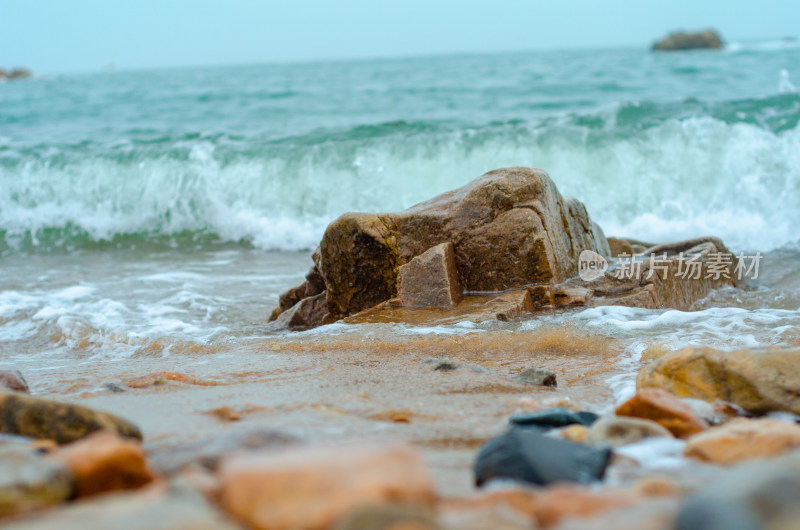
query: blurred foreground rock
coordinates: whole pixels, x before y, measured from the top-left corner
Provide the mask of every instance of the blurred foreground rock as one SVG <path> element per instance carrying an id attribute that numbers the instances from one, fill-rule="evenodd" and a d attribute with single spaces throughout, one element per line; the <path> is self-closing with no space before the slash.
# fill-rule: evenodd
<path id="1" fill-rule="evenodd" d="M 100 431 L 66 446 L 52 456 L 53 460 L 61 462 L 72 472 L 75 482 L 75 496 L 84 497 L 119 490 L 135 489 L 149 483 L 155 478 L 148 466 L 144 452 L 138 443 L 129 438 L 123 438 L 116 434 L 106 431 Z"/>
<path id="2" fill-rule="evenodd" d="M 794 449 L 800 448 L 800 425 L 770 418 L 761 419 L 736 419 L 720 427 L 716 427 L 689 440 L 684 451 L 686 456 L 721 465 L 728 465 L 748 460 L 768 458 L 782 455 Z"/>
<path id="3" fill-rule="evenodd" d="M 60 444 L 70 443 L 97 431 L 104 430 L 115 432 L 123 436 L 141 439 L 142 435 L 138 427 L 125 420 L 108 413 L 97 411 L 78 405 L 43 399 L 19 393 L 0 393 L 0 432 L 36 438 L 50 439 Z"/>
<path id="4" fill-rule="evenodd" d="M 678 438 L 685 438 L 704 431 L 708 428 L 708 424 L 702 419 L 697 417 L 689 406 L 678 398 L 668 392 L 658 389 L 644 389 L 637 392 L 635 396 L 617 407 L 616 412 L 617 416 L 627 416 L 652 420 L 664 427 Z"/>
<path id="5" fill-rule="evenodd" d="M 73 493 L 73 475 L 64 464 L 43 458 L 35 451 L 29 448 L 15 444 L 2 444 L 0 448 L 0 517 L 4 517 L 46 507 L 66 501 Z"/>
<path id="6" fill-rule="evenodd" d="M 210 505 L 200 493 L 187 488 L 174 488 L 166 489 L 162 487 L 135 493 L 120 493 L 101 496 L 93 499 L 72 504 L 8 524 L 5 528 L 12 530 L 47 530 L 55 528 L 66 530 L 231 530 L 241 528 Z"/>
<path id="7" fill-rule="evenodd" d="M 710 348 L 688 347 L 678 351 L 665 355 L 642 368 L 637 378 L 637 388 L 662 388 L 678 396 L 696 398 L 712 402 L 718 400 L 732 403 L 751 413 L 762 414 L 777 411 L 785 411 L 800 415 L 800 348 L 745 349 L 725 352 Z"/>
<path id="8" fill-rule="evenodd" d="M 515 426 L 505 434 L 487 442 L 480 450 L 475 465 L 475 477 L 476 485 L 480 486 L 494 479 L 510 479 L 532 484 L 545 486 L 557 482 L 588 483 L 602 479 L 611 457 L 611 451 L 604 448 L 593 448 L 579 444 L 546 436 L 534 428 L 525 429 Z"/>
<path id="9" fill-rule="evenodd" d="M 432 508 L 436 498 L 431 479 L 420 455 L 408 446 L 388 444 L 361 443 L 348 445 L 292 448 L 272 453 L 254 453 L 235 456 L 224 461 L 220 469 L 221 503 L 225 510 L 251 527 L 259 529 L 329 528 L 355 510 L 366 507 L 395 504 Z"/>

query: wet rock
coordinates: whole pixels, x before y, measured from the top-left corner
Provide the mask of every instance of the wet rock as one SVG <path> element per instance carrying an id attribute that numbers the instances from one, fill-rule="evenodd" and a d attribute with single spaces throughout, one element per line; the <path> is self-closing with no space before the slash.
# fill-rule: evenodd
<path id="1" fill-rule="evenodd" d="M 708 462 L 724 465 L 728 465 L 747 460 L 778 456 L 796 448 L 800 448 L 800 425 L 770 418 L 760 419 L 737 419 L 689 439 L 684 452 L 685 456 Z"/>
<path id="2" fill-rule="evenodd" d="M 586 426 L 592 425 L 599 417 L 597 414 L 586 411 L 575 412 L 563 407 L 557 407 L 551 409 L 529 413 L 515 415 L 510 418 L 510 422 L 514 425 L 521 427 L 535 427 L 544 430 L 563 427 L 574 424 L 578 424 Z"/>
<path id="3" fill-rule="evenodd" d="M 328 226 L 315 259 L 317 268 L 325 282 L 330 318 L 336 319 L 359 312 L 397 296 L 398 268 L 430 248 L 449 241 L 454 247 L 456 267 L 462 286 L 468 291 L 500 291 L 532 284 L 560 283 L 577 274 L 577 261 L 581 250 L 589 249 L 605 255 L 610 253 L 605 237 L 589 218 L 584 205 L 573 199 L 563 199 L 545 171 L 516 167 L 492 171 L 464 186 L 395 214 L 346 213 Z"/>
<path id="4" fill-rule="evenodd" d="M 553 303 L 555 307 L 586 306 L 590 306 L 593 295 L 593 290 L 585 287 L 578 287 L 558 286 L 554 289 L 553 298 Z"/>
<path id="5" fill-rule="evenodd" d="M 327 528 L 339 522 L 354 510 L 366 506 L 380 506 L 394 503 L 431 508 L 435 499 L 433 485 L 421 456 L 408 446 L 385 444 L 354 444 L 338 446 L 294 448 L 271 454 L 252 454 L 236 456 L 225 460 L 220 469 L 221 503 L 226 511 L 253 528 Z"/>
<path id="6" fill-rule="evenodd" d="M 16 444 L 0 444 L 0 517 L 27 512 L 60 503 L 68 499 L 73 492 L 73 481 L 71 473 L 63 464 L 46 459 L 33 450 Z"/>
<path id="7" fill-rule="evenodd" d="M 305 280 L 302 284 L 283 293 L 279 298 L 279 305 L 270 316 L 269 321 L 273 321 L 277 319 L 280 314 L 296 305 L 300 301 L 305 298 L 317 296 L 325 291 L 325 284 L 315 264 L 307 274 Z"/>
<path id="8" fill-rule="evenodd" d="M 142 492 L 130 493 L 113 493 L 73 504 L 32 517 L 16 521 L 5 527 L 11 530 L 49 530 L 55 528 L 66 530 L 188 530 L 234 530 L 240 527 L 213 508 L 200 493 L 185 488 L 155 489 L 148 488 Z"/>
<path id="9" fill-rule="evenodd" d="M 448 360 L 446 360 L 437 363 L 434 368 L 434 371 L 453 371 L 459 368 L 458 364 Z"/>
<path id="10" fill-rule="evenodd" d="M 704 485 L 698 492 L 685 500 L 676 522 L 676 529 L 683 530 L 700 528 L 713 530 L 732 529 L 751 530 L 774 527 L 793 521 L 795 525 L 787 528 L 797 528 L 796 524 L 800 519 L 797 501 L 800 497 L 800 452 L 796 451 L 788 455 L 770 460 L 759 460 L 737 465 L 727 470 L 709 484 Z"/>
<path id="11" fill-rule="evenodd" d="M 610 255 L 613 257 L 618 257 L 623 255 L 632 256 L 634 253 L 633 245 L 629 241 L 625 239 L 613 237 L 609 237 L 608 242 L 610 250 Z"/>
<path id="12" fill-rule="evenodd" d="M 322 325 L 324 320 L 328 314 L 326 293 L 323 292 L 311 297 L 304 298 L 289 309 L 281 313 L 275 320 L 271 327 L 276 327 L 298 330 L 308 329 Z"/>
<path id="13" fill-rule="evenodd" d="M 557 386 L 556 374 L 549 370 L 537 368 L 528 368 L 519 373 L 516 380 L 529 384 L 538 386 L 555 387 Z"/>
<path id="14" fill-rule="evenodd" d="M 611 457 L 611 451 L 605 448 L 593 448 L 543 435 L 536 429 L 526 429 L 514 428 L 505 434 L 486 443 L 480 450 L 475 465 L 476 486 L 497 478 L 507 478 L 538 485 L 546 485 L 556 482 L 569 482 L 586 483 L 602 479 Z"/>
<path id="15" fill-rule="evenodd" d="M 736 259 L 717 237 L 700 237 L 651 247 L 643 251 L 641 256 L 635 259 L 627 258 L 612 260 L 604 276 L 592 281 L 571 280 L 566 285 L 587 287 L 592 290 L 591 306 L 611 305 L 622 305 L 647 308 L 673 308 L 685 311 L 691 310 L 696 302 L 704 298 L 715 289 L 736 284 L 735 264 Z M 711 261 L 720 272 L 709 275 Z M 689 261 L 695 269 L 689 270 Z"/>
<path id="16" fill-rule="evenodd" d="M 585 519 L 615 508 L 628 507 L 635 502 L 636 496 L 629 492 L 617 490 L 604 490 L 592 491 L 572 486 L 561 485 L 548 488 L 538 498 L 536 518 L 541 528 L 551 528 L 563 520 L 575 518 Z"/>
<path id="17" fill-rule="evenodd" d="M 410 507 L 399 505 L 390 505 L 377 507 L 368 507 L 356 510 L 345 517 L 335 526 L 335 530 L 385 530 L 389 529 L 412 530 L 438 530 L 440 526 L 430 510 L 425 510 L 414 507 Z"/>
<path id="18" fill-rule="evenodd" d="M 617 416 L 627 416 L 652 420 L 658 423 L 670 431 L 676 437 L 685 438 L 701 432 L 708 428 L 708 424 L 703 420 L 695 416 L 689 406 L 675 396 L 663 390 L 651 388 L 638 390 L 635 396 L 619 406 L 616 410 Z"/>
<path id="19" fill-rule="evenodd" d="M 763 414 L 775 411 L 786 411 L 800 415 L 800 395 L 797 391 L 800 386 L 800 348 L 745 349 L 729 352 L 724 352 L 708 348 L 688 347 L 673 353 L 668 354 L 642 368 L 637 378 L 637 388 L 662 388 L 678 396 L 696 398 L 712 402 L 718 400 L 732 403 L 753 414 Z"/>
<path id="20" fill-rule="evenodd" d="M 407 263 L 399 267 L 397 288 L 399 297 L 403 305 L 407 307 L 418 308 L 426 307 L 447 309 L 455 306 L 462 299 L 462 290 L 455 264 L 455 256 L 452 242 L 448 241 L 435 246 L 416 256 Z"/>
<path id="21" fill-rule="evenodd" d="M 170 475 L 184 467 L 195 464 L 212 471 L 216 470 L 223 456 L 233 454 L 251 451 L 263 451 L 271 449 L 277 450 L 302 443 L 300 439 L 286 433 L 267 429 L 253 429 L 241 431 L 233 431 L 220 436 L 205 438 L 154 450 L 150 453 L 150 461 L 153 468 L 161 473 Z"/>
<path id="22" fill-rule="evenodd" d="M 661 437 L 673 438 L 671 432 L 655 421 L 639 418 L 619 416 L 607 416 L 601 418 L 588 429 L 584 442 L 588 444 L 609 446 L 613 448 L 638 442 L 646 438 Z"/>
<path id="23" fill-rule="evenodd" d="M 665 38 L 657 42 L 652 45 L 652 50 L 657 51 L 669 51 L 699 49 L 719 49 L 723 47 L 723 42 L 718 33 L 710 29 L 700 32 L 675 32 L 670 34 Z"/>
<path id="24" fill-rule="evenodd" d="M 115 432 L 123 436 L 141 439 L 142 435 L 138 427 L 125 420 L 108 413 L 97 411 L 78 405 L 58 402 L 16 393 L 0 393 L 0 432 L 38 438 L 52 439 L 60 444 L 70 443 L 97 431 L 104 430 Z"/>
<path id="25" fill-rule="evenodd" d="M 28 384 L 20 371 L 13 368 L 0 368 L 0 390 L 7 390 L 29 394 L 30 390 Z"/>
<path id="26" fill-rule="evenodd" d="M 72 472 L 75 482 L 75 496 L 84 497 L 112 491 L 134 489 L 144 486 L 155 478 L 148 467 L 144 452 L 139 444 L 128 438 L 123 438 L 113 433 L 100 431 L 64 447 L 51 458 L 62 463 Z"/>

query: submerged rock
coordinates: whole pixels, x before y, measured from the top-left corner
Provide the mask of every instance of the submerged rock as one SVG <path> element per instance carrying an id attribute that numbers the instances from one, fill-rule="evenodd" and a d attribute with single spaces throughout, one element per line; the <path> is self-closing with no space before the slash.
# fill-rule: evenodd
<path id="1" fill-rule="evenodd" d="M 404 307 L 413 307 L 450 308 L 456 305 L 462 298 L 462 290 L 455 264 L 455 256 L 452 243 L 448 241 L 433 247 L 413 258 L 407 263 L 399 267 L 397 290 L 399 297 Z"/>
<path id="2" fill-rule="evenodd" d="M 7 390 L 24 393 L 30 393 L 29 387 L 25 379 L 19 370 L 12 368 L 0 368 L 0 390 Z"/>
<path id="3" fill-rule="evenodd" d="M 391 444 L 351 444 L 332 447 L 310 447 L 294 448 L 274 453 L 239 455 L 226 460 L 220 468 L 221 503 L 225 510 L 251 527 L 259 529 L 284 528 L 329 528 L 357 509 L 367 506 L 389 505 L 394 503 L 431 508 L 435 499 L 433 484 L 420 454 L 408 446 Z"/>
<path id="4" fill-rule="evenodd" d="M 316 269 L 324 280 L 330 321 L 367 309 L 396 296 L 399 268 L 427 250 L 442 243 L 452 242 L 460 283 L 467 291 L 500 291 L 533 283 L 560 283 L 577 274 L 578 257 L 582 250 L 590 249 L 604 255 L 610 254 L 603 232 L 590 219 L 583 204 L 573 199 L 564 199 L 543 170 L 515 167 L 492 171 L 464 186 L 395 214 L 348 213 L 335 220 L 327 229 L 315 257 Z M 298 296 L 299 286 L 282 297 L 281 307 Z"/>
<path id="5" fill-rule="evenodd" d="M 665 38 L 657 42 L 652 45 L 652 50 L 657 51 L 692 50 L 693 49 L 718 49 L 723 47 L 723 42 L 718 33 L 710 29 L 699 32 L 675 32 L 670 34 Z"/>
<path id="6" fill-rule="evenodd" d="M 639 391 L 630 399 L 617 407 L 616 412 L 617 416 L 627 416 L 652 420 L 664 427 L 677 437 L 685 438 L 704 431 L 708 428 L 708 424 L 702 419 L 695 416 L 691 408 L 677 397 L 663 390 L 657 389 L 644 389 Z"/>
<path id="7" fill-rule="evenodd" d="M 522 382 L 538 386 L 553 387 L 557 387 L 557 381 L 556 374 L 549 370 L 538 368 L 529 368 L 522 371 L 518 374 L 517 379 Z"/>
<path id="8" fill-rule="evenodd" d="M 18 393 L 0 393 L 0 432 L 36 438 L 50 439 L 60 444 L 67 444 L 100 430 L 108 430 L 124 436 L 139 439 L 143 438 L 139 428 L 127 421 L 111 414 L 94 410 L 78 405 L 47 400 Z"/>
<path id="9" fill-rule="evenodd" d="M 684 451 L 685 456 L 716 464 L 727 465 L 748 460 L 779 456 L 792 450 L 800 448 L 800 426 L 771 418 L 737 419 L 693 437 L 688 441 Z"/>
<path id="10" fill-rule="evenodd" d="M 480 450 L 475 465 L 475 479 L 477 487 L 496 478 L 512 479 L 543 486 L 556 482 L 566 482 L 587 483 L 602 479 L 612 454 L 608 448 L 593 448 L 579 444 L 546 436 L 537 429 L 513 428 L 505 434 L 486 443 Z"/>
<path id="11" fill-rule="evenodd" d="M 663 356 L 642 368 L 637 378 L 637 388 L 661 388 L 681 397 L 690 397 L 712 402 L 719 400 L 731 403 L 752 414 L 763 414 L 775 411 L 787 411 L 800 416 L 800 348 L 745 349 L 728 352 L 719 351 L 711 348 L 689 347 Z"/>
<path id="12" fill-rule="evenodd" d="M 71 472 L 62 464 L 43 457 L 35 451 L 16 444 L 0 444 L 0 517 L 12 515 L 42 508 L 63 502 L 69 498 L 73 491 L 73 478 Z"/>

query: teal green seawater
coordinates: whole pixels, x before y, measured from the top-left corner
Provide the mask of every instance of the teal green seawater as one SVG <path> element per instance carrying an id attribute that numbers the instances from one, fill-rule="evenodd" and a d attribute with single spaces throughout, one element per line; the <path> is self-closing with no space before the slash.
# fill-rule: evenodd
<path id="1" fill-rule="evenodd" d="M 302 342 L 342 334 L 356 343 L 420 336 L 520 333 L 521 341 L 541 328 L 567 326 L 613 338 L 618 347 L 617 372 L 606 384 L 620 400 L 631 392 L 642 349 L 654 343 L 673 349 L 692 344 L 724 348 L 800 344 L 800 98 L 791 80 L 800 81 L 800 49 L 776 42 L 721 51 L 659 54 L 637 49 L 538 52 L 321 63 L 87 73 L 0 83 L 0 362 L 22 369 L 36 393 L 107 392 L 103 384 L 125 371 L 174 370 L 234 380 L 233 372 L 261 373 L 290 359 L 252 347 L 286 333 L 266 325 L 280 293 L 301 282 L 327 223 L 346 211 L 395 211 L 462 185 L 489 170 L 514 164 L 547 169 L 563 194 L 578 197 L 607 234 L 659 242 L 711 234 L 720 236 L 734 251 L 764 252 L 759 278 L 743 289 L 720 289 L 689 312 L 611 307 L 577 310 L 556 315 L 528 315 L 512 322 L 423 326 L 337 323 L 297 335 Z"/>
<path id="2" fill-rule="evenodd" d="M 800 97 L 790 82 L 795 75 L 800 83 L 800 48 L 764 44 L 718 52 L 656 53 L 635 49 L 537 52 L 340 62 L 114 72 L 67 75 L 0 84 L 0 253 L 5 254 L 91 249 L 244 246 L 267 250 L 313 250 L 328 222 L 345 211 L 395 211 L 463 184 L 486 171 L 511 164 L 547 169 L 563 194 L 579 197 L 608 234 L 662 240 L 712 233 L 721 236 L 735 249 L 769 250 L 798 242 L 800 182 Z"/>

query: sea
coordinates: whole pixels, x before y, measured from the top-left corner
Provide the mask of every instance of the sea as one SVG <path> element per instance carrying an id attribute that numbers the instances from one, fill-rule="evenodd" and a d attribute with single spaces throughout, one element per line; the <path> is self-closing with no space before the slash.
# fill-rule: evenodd
<path id="1" fill-rule="evenodd" d="M 79 396 L 107 392 L 115 373 L 166 369 L 205 374 L 224 384 L 226 374 L 280 361 L 276 348 L 260 360 L 242 361 L 252 343 L 267 344 L 277 336 L 298 343 L 344 337 L 355 342 L 436 338 L 456 336 L 462 345 L 472 337 L 513 333 L 523 337 L 542 329 L 577 329 L 614 339 L 617 368 L 608 381 L 617 401 L 630 395 L 642 352 L 654 345 L 672 350 L 692 344 L 722 348 L 800 345 L 800 47 L 793 41 L 735 43 L 721 51 L 654 53 L 644 48 L 537 51 L 325 62 L 175 68 L 48 75 L 0 84 L 0 363 L 23 370 L 34 393 Z M 707 235 L 719 236 L 734 252 L 760 256 L 758 277 L 743 288 L 718 290 L 689 312 L 606 307 L 527 317 L 505 323 L 429 325 L 339 323 L 300 333 L 270 330 L 266 322 L 281 292 L 301 282 L 326 225 L 346 211 L 393 212 L 465 184 L 489 170 L 507 166 L 526 166 L 546 169 L 563 195 L 578 197 L 606 234 L 657 243 Z"/>

